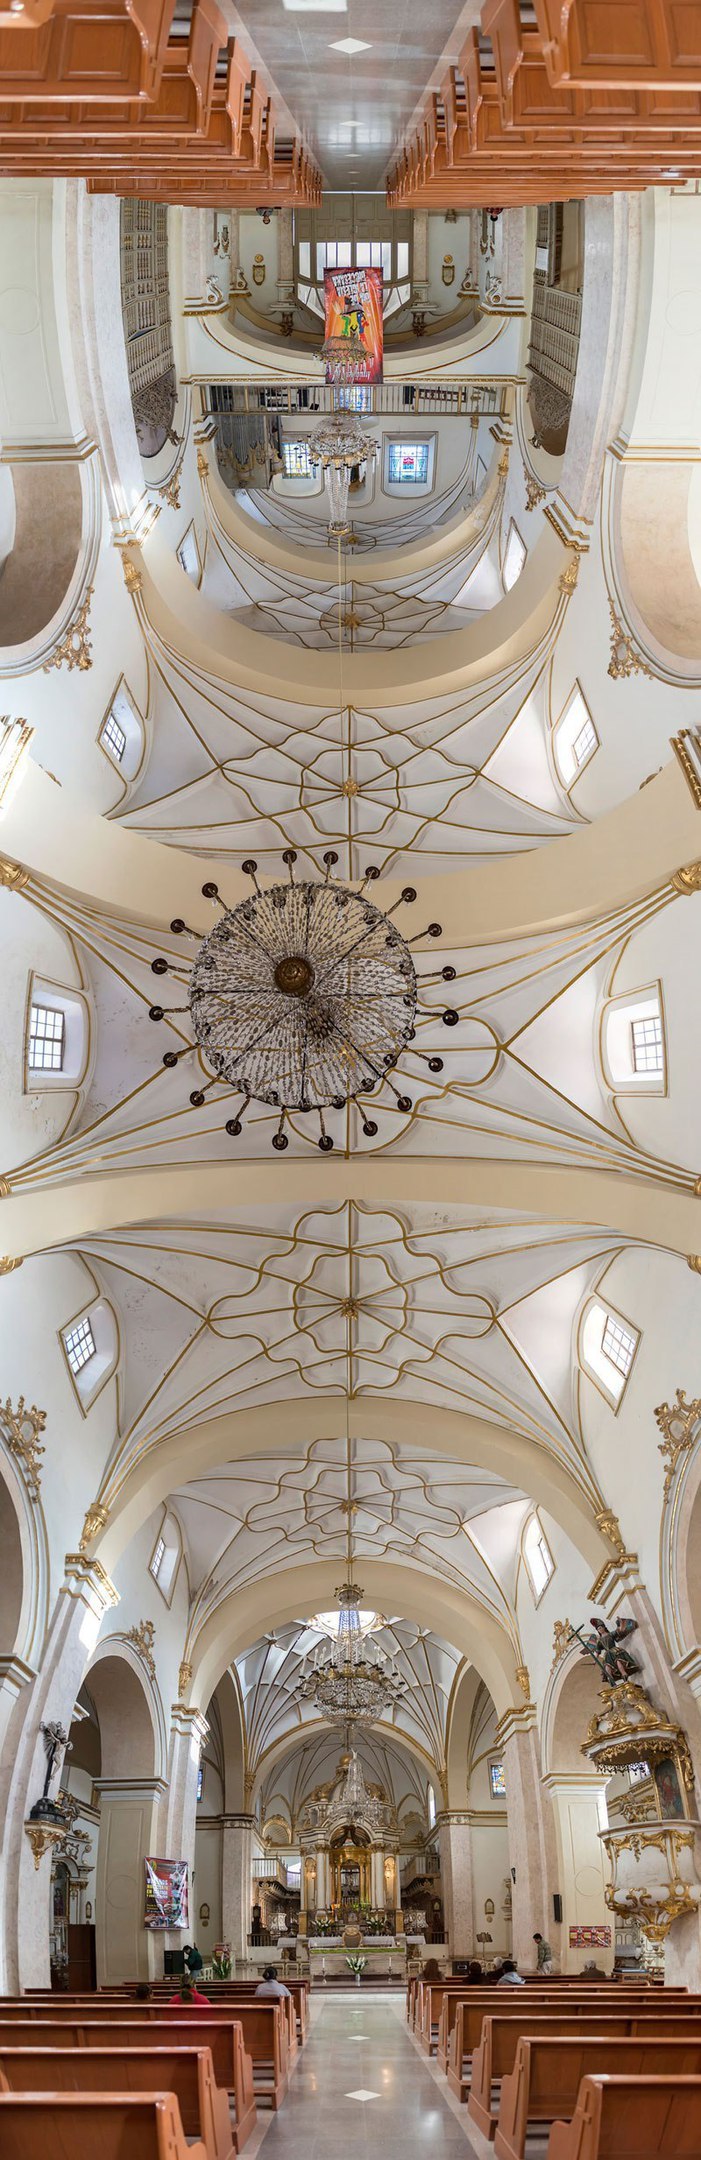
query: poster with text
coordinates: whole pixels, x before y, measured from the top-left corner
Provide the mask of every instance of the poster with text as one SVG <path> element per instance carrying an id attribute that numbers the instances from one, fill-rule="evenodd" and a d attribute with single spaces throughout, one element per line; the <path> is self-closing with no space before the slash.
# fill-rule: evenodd
<path id="1" fill-rule="evenodd" d="M 363 345 L 363 357 L 354 368 L 352 381 L 371 384 L 382 382 L 383 366 L 383 275 L 379 268 L 370 267 L 341 270 L 324 270 L 325 323 L 325 339 L 344 340 L 356 336 Z M 327 364 L 326 381 L 333 382 L 333 367 Z"/>
<path id="2" fill-rule="evenodd" d="M 144 1920 L 148 1928 L 187 1929 L 189 1924 L 188 1867 L 187 1862 L 148 1857 L 145 1861 L 146 1886 Z"/>

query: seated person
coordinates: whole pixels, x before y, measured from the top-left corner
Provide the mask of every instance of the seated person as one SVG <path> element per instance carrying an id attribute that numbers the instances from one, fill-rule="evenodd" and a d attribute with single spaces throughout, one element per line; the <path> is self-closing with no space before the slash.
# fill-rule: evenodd
<path id="1" fill-rule="evenodd" d="M 466 1979 L 468 1985 L 477 1985 L 482 1984 L 483 1978 L 483 1971 L 480 1963 L 476 1958 L 469 1961 Z"/>
<path id="2" fill-rule="evenodd" d="M 136 2000 L 143 2001 L 151 1999 L 151 1989 L 150 1984 L 146 1981 L 140 1981 L 137 1985 L 135 1993 Z"/>
<path id="3" fill-rule="evenodd" d="M 503 1961 L 501 1972 L 496 1987 L 517 1986 L 524 1985 L 523 1977 L 518 1973 L 514 1959 L 508 1958 Z"/>
<path id="4" fill-rule="evenodd" d="M 176 2004 L 185 2009 L 205 2007 L 209 2009 L 211 2005 L 209 1999 L 197 1989 L 189 1973 L 184 1973 L 181 1978 L 179 1991 L 169 1999 L 169 2004 Z"/>
<path id="5" fill-rule="evenodd" d="M 421 1976 L 424 1981 L 436 1983 L 442 1980 L 444 1976 L 443 1972 L 436 1958 L 432 1957 L 427 1960 L 423 1966 Z"/>
<path id="6" fill-rule="evenodd" d="M 276 1968 L 272 1966 L 266 1966 L 263 1971 L 262 1978 L 255 1990 L 255 1995 L 271 1998 L 290 1998 L 290 1992 L 285 1985 L 278 1980 Z"/>
<path id="7" fill-rule="evenodd" d="M 583 1970 L 580 1976 L 583 1980 L 604 1980 L 606 1976 L 604 1969 L 599 1967 L 593 1959 L 585 1963 Z"/>

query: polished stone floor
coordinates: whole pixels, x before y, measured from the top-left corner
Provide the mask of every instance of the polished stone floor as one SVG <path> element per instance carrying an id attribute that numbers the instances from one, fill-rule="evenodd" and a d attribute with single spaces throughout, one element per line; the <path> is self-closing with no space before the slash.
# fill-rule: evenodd
<path id="1" fill-rule="evenodd" d="M 312 2029 L 292 2077 L 287 2099 L 263 2132 L 264 2160 L 340 2160 L 347 2154 L 357 2160 L 423 2160 L 471 2160 L 471 2155 L 488 2149 L 481 2138 L 468 2135 L 466 2108 L 459 2109 L 408 2033 L 403 1997 L 360 1990 L 322 1999 L 312 1996 Z"/>

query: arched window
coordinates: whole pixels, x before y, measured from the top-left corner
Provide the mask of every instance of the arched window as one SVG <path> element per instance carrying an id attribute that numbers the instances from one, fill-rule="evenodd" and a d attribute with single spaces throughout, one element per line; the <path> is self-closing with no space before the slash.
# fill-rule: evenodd
<path id="1" fill-rule="evenodd" d="M 116 1368 L 119 1352 L 119 1339 L 115 1314 L 107 1300 L 99 1297 L 72 1318 L 60 1332 L 59 1336 L 69 1373 L 82 1408 L 87 1412 Z"/>
<path id="2" fill-rule="evenodd" d="M 555 1570 L 555 1563 L 537 1513 L 533 1513 L 527 1524 L 523 1538 L 523 1557 L 535 1604 L 539 1603 Z"/>
<path id="3" fill-rule="evenodd" d="M 117 685 L 99 730 L 98 741 L 101 748 L 126 781 L 134 777 L 142 760 L 144 745 L 144 725 L 135 700 L 123 675 Z"/>
<path id="4" fill-rule="evenodd" d="M 505 590 L 509 592 L 518 580 L 526 561 L 527 549 L 520 533 L 513 520 L 510 521 L 503 563 L 503 582 Z"/>
<path id="5" fill-rule="evenodd" d="M 618 1408 L 633 1364 L 640 1338 L 639 1332 L 620 1314 L 597 1297 L 592 1297 L 585 1306 L 579 1329 L 579 1355 L 582 1368 L 596 1384 L 614 1409 Z"/>
<path id="6" fill-rule="evenodd" d="M 182 1537 L 179 1524 L 171 1511 L 164 1509 L 155 1544 L 148 1564 L 150 1573 L 167 1606 L 171 1604 L 178 1569 L 182 1552 Z"/>
<path id="7" fill-rule="evenodd" d="M 554 757 L 563 786 L 569 790 L 594 755 L 599 746 L 598 735 L 580 686 L 576 683 L 554 728 L 552 737 Z"/>
<path id="8" fill-rule="evenodd" d="M 659 983 L 610 999 L 604 1009 L 601 1038 L 604 1075 L 608 1086 L 617 1093 L 665 1094 L 667 1080 L 667 1065 L 661 987 Z"/>

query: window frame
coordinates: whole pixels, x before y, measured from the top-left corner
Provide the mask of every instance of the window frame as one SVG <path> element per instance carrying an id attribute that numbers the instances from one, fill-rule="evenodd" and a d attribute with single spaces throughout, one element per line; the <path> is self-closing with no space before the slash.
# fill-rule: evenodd
<path id="1" fill-rule="evenodd" d="M 598 731 L 588 702 L 578 677 L 576 677 L 557 718 L 552 725 L 551 739 L 552 754 L 559 783 L 568 795 L 577 784 L 601 746 Z M 577 758 L 575 746 L 587 728 L 591 729 L 593 741 L 581 761 Z M 567 722 L 575 704 L 582 709 L 576 734 L 569 737 Z M 569 738 L 567 750 L 563 749 L 564 738 Z"/>
<path id="2" fill-rule="evenodd" d="M 430 442 L 427 436 L 412 441 L 404 437 L 395 437 L 389 439 L 387 453 L 387 479 L 389 485 L 425 489 L 429 484 L 430 472 Z M 409 477 L 402 473 L 393 473 L 392 468 L 393 454 L 398 453 L 400 461 L 408 452 L 421 453 L 423 461 L 423 470 L 416 472 Z"/>
<path id="3" fill-rule="evenodd" d="M 504 1760 L 496 1756 L 488 1760 L 488 1773 L 490 1797 L 491 1801 L 505 1802 L 507 1797 Z M 502 1789 L 496 1790 L 494 1780 L 495 1774 L 500 1774 L 502 1781 Z"/>
<path id="4" fill-rule="evenodd" d="M 309 446 L 309 437 L 302 436 L 288 437 L 283 434 L 281 446 L 284 470 L 282 478 L 286 480 L 316 480 L 317 475 L 312 468 Z M 304 469 L 296 470 L 288 468 L 285 455 L 287 451 L 305 452 L 306 464 Z"/>
<path id="5" fill-rule="evenodd" d="M 33 993 L 30 1001 L 27 1043 L 27 1069 L 30 1077 L 46 1074 L 63 1074 L 66 1048 L 66 1037 L 65 1012 L 61 1006 L 49 1003 Z M 36 1044 L 41 1042 L 55 1046 L 56 1040 L 55 1031 L 46 1029 L 42 1032 L 33 1027 L 34 1015 L 60 1022 L 58 1041 L 60 1054 L 57 1062 L 32 1062 L 32 1041 Z"/>
<path id="6" fill-rule="evenodd" d="M 599 1054 L 603 1083 L 613 1097 L 622 1096 L 631 1099 L 637 1096 L 666 1097 L 669 1089 L 669 1063 L 663 987 L 659 978 L 635 988 L 611 994 L 604 1000 L 599 1021 Z M 653 1019 L 659 1023 L 662 1045 L 661 1067 L 646 1070 L 636 1069 L 633 1059 L 633 1021 Z"/>
<path id="7" fill-rule="evenodd" d="M 71 1374 L 75 1381 L 97 1354 L 97 1350 L 88 1309 L 63 1331 L 63 1338 L 65 1353 Z M 75 1357 L 72 1350 L 72 1344 L 89 1339 L 89 1347 L 83 1356 Z"/>
<path id="8" fill-rule="evenodd" d="M 523 1528 L 521 1543 L 522 1558 L 534 1604 L 536 1609 L 547 1592 L 556 1572 L 556 1562 L 543 1527 L 538 1510 L 534 1508 L 528 1516 Z M 538 1545 L 544 1547 L 550 1564 L 545 1580 L 540 1588 L 537 1586 L 528 1553 L 528 1535 L 535 1524 L 538 1531 Z"/>
<path id="9" fill-rule="evenodd" d="M 117 1373 L 121 1351 L 119 1319 L 115 1308 L 102 1293 L 92 1272 L 93 1292 L 56 1331 L 67 1374 L 82 1414 L 85 1418 L 107 1384 Z M 66 1340 L 82 1321 L 88 1322 L 94 1345 L 94 1353 L 75 1371 L 71 1363 Z"/>
<path id="10" fill-rule="evenodd" d="M 97 729 L 96 744 L 112 771 L 121 781 L 124 797 L 141 770 L 146 750 L 146 728 L 143 715 L 125 674 L 121 673 L 116 683 Z M 125 748 L 121 759 L 117 759 L 106 739 L 106 728 L 112 719 L 125 737 Z M 121 715 L 114 710 L 120 700 L 128 710 Z"/>
<path id="11" fill-rule="evenodd" d="M 600 1288 L 595 1288 L 584 1301 L 580 1315 L 576 1338 L 576 1355 L 580 1372 L 591 1381 L 616 1416 L 621 1406 L 637 1359 L 643 1331 L 637 1328 L 633 1320 L 618 1309 Z M 608 1320 L 621 1326 L 634 1340 L 634 1348 L 626 1374 L 603 1352 L 603 1338 Z M 604 1362 L 603 1371 L 585 1344 L 587 1326 L 595 1311 L 603 1315 L 598 1354 Z"/>

